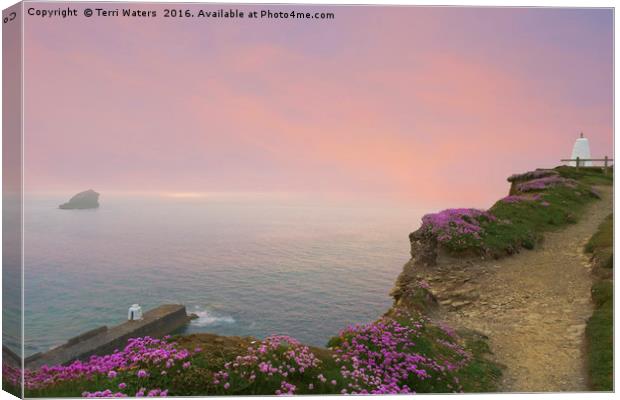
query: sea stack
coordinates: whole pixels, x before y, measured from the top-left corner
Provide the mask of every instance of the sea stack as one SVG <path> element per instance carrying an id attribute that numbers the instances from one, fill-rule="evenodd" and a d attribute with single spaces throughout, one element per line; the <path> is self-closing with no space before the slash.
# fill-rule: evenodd
<path id="1" fill-rule="evenodd" d="M 59 206 L 60 209 L 91 209 L 100 207 L 98 200 L 100 194 L 91 189 L 79 193 L 75 195 L 67 202 Z"/>

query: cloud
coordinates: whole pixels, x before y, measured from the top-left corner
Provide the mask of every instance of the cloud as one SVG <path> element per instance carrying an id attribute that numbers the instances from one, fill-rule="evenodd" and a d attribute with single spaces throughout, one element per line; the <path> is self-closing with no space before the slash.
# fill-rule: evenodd
<path id="1" fill-rule="evenodd" d="M 120 190 L 194 193 L 206 191 L 348 193 L 352 196 L 388 196 L 423 205 L 447 201 L 483 206 L 506 191 L 505 177 L 516 171 L 554 165 L 567 154 L 581 129 L 590 136 L 595 155 L 610 154 L 612 137 L 610 31 L 599 27 L 609 23 L 607 14 L 534 12 L 406 8 L 336 8 L 338 20 L 322 24 L 225 22 L 173 24 L 156 21 L 133 25 L 120 20 L 99 21 L 95 26 L 47 23 L 26 25 L 26 103 L 27 189 L 34 191 L 91 186 Z"/>

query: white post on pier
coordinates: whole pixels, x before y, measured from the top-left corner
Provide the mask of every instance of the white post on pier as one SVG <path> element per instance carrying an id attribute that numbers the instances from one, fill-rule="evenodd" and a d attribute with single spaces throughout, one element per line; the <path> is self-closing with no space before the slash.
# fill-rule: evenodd
<path id="1" fill-rule="evenodd" d="M 142 320 L 143 318 L 143 314 L 142 309 L 139 304 L 133 304 L 130 308 L 129 306 L 128 315 L 128 320 L 132 321 L 135 320 Z"/>

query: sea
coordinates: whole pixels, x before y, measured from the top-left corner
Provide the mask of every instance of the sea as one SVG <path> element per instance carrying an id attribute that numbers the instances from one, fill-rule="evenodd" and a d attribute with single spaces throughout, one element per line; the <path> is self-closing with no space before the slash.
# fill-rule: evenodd
<path id="1" fill-rule="evenodd" d="M 30 195 L 24 200 L 24 345 L 26 355 L 48 350 L 83 332 L 104 325 L 110 326 L 126 321 L 128 306 L 138 302 L 145 311 L 165 303 L 181 303 L 199 317 L 178 333 L 208 332 L 225 335 L 246 335 L 261 338 L 274 334 L 290 335 L 307 344 L 322 346 L 347 325 L 373 321 L 389 308 L 392 302 L 389 292 L 409 255 L 408 234 L 419 226 L 422 211 L 417 208 L 293 199 L 245 198 L 228 199 L 206 196 L 120 195 L 102 196 L 100 208 L 88 210 L 59 210 L 58 205 L 67 199 L 56 195 Z"/>

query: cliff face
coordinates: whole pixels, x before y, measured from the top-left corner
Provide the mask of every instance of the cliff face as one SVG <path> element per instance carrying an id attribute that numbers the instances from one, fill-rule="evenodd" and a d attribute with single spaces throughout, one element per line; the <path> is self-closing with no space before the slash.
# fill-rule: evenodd
<path id="1" fill-rule="evenodd" d="M 507 180 L 512 184 L 509 191 L 509 195 L 515 195 L 519 193 L 518 186 L 521 183 L 538 179 L 545 178 L 553 176 L 558 177 L 561 175 L 558 171 L 550 169 L 536 169 L 536 170 L 510 176 Z"/>
<path id="2" fill-rule="evenodd" d="M 428 312 L 435 308 L 438 304 L 427 283 L 419 272 L 420 268 L 431 267 L 437 265 L 438 249 L 438 243 L 436 237 L 432 235 L 428 235 L 425 229 L 421 228 L 409 234 L 411 249 L 411 259 L 404 265 L 403 270 L 397 278 L 394 286 L 389 295 L 394 298 L 394 306 L 397 308 L 403 307 L 409 309 L 415 309 L 422 312 Z"/>
<path id="3" fill-rule="evenodd" d="M 421 311 L 427 311 L 437 305 L 437 302 L 426 283 L 417 272 L 418 267 L 431 267 L 437 265 L 437 254 L 438 244 L 435 236 L 425 234 L 425 230 L 421 228 L 409 234 L 411 249 L 411 259 L 404 265 L 403 270 L 396 280 L 394 287 L 389 294 L 394 298 L 396 307 L 404 306 L 408 308 L 412 307 Z"/>
<path id="4" fill-rule="evenodd" d="M 73 196 L 69 201 L 59 206 L 60 209 L 90 209 L 99 207 L 99 201 L 98 203 L 99 194 L 90 188 L 89 190 L 81 192 Z"/>

